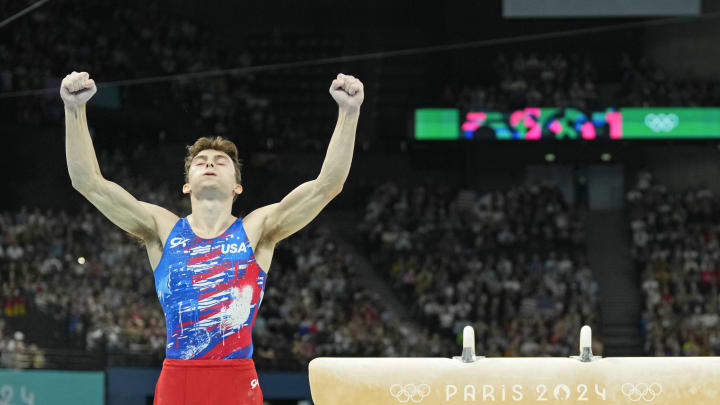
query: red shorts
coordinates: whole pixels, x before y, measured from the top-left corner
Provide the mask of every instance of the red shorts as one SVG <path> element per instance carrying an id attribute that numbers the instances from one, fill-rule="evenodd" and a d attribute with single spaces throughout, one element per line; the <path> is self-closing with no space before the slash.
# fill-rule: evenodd
<path id="1" fill-rule="evenodd" d="M 263 397 L 254 364 L 253 359 L 197 360 L 165 359 L 160 376 L 155 389 L 154 405 L 262 405 Z"/>

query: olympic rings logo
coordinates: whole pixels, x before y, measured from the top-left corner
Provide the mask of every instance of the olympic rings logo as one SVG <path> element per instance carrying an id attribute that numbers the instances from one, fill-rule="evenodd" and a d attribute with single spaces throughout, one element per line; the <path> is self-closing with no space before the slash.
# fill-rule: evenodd
<path id="1" fill-rule="evenodd" d="M 657 114 L 651 114 L 646 115 L 644 120 L 646 125 L 654 132 L 669 132 L 675 128 L 679 123 L 679 118 L 675 113 L 665 114 L 661 113 Z"/>
<path id="2" fill-rule="evenodd" d="M 634 384 L 630 383 L 626 383 L 622 385 L 621 390 L 624 396 L 633 402 L 637 402 L 642 399 L 646 402 L 651 402 L 662 393 L 662 385 L 658 383 L 647 384 L 645 383 Z"/>
<path id="3" fill-rule="evenodd" d="M 410 384 L 403 385 L 397 384 L 393 384 L 390 388 L 390 395 L 395 398 L 401 403 L 406 403 L 410 401 L 417 403 L 421 402 L 426 397 L 430 394 L 431 389 L 429 385 L 425 384 L 418 384 L 420 385 Z"/>

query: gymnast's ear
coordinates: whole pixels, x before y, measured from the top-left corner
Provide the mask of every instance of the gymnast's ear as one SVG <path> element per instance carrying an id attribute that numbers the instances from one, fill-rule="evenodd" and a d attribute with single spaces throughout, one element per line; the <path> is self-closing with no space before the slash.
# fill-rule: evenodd
<path id="1" fill-rule="evenodd" d="M 184 194 L 189 194 L 191 193 L 191 189 L 189 184 L 187 183 L 183 185 L 182 192 Z"/>

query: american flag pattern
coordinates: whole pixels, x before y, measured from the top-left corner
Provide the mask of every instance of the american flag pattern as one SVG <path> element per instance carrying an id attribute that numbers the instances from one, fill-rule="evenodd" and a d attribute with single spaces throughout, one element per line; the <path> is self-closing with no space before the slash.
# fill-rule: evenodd
<path id="1" fill-rule="evenodd" d="M 213 239 L 203 239 L 194 234 L 185 216 L 179 219 L 167 239 L 160 262 L 154 272 L 156 292 L 164 311 L 167 331 L 166 358 L 177 359 L 222 359 L 251 358 L 253 353 L 252 336 L 252 327 L 263 297 L 267 275 L 258 265 L 240 218 L 235 221 L 225 232 Z"/>

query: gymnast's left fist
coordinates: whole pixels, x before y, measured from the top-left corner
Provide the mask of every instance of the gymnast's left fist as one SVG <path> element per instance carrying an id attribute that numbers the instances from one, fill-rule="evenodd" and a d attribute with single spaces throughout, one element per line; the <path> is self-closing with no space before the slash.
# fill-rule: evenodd
<path id="1" fill-rule="evenodd" d="M 362 82 L 356 78 L 350 75 L 338 74 L 337 78 L 333 80 L 329 91 L 331 95 L 341 109 L 358 110 L 364 99 L 364 91 Z"/>

